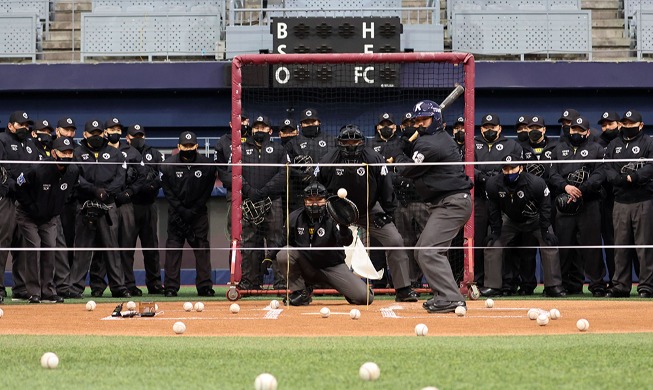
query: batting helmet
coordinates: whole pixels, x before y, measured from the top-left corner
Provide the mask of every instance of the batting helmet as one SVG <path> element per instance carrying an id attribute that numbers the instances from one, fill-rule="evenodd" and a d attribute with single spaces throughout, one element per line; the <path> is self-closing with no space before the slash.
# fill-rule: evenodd
<path id="1" fill-rule="evenodd" d="M 439 105 L 433 101 L 429 100 L 424 100 L 419 102 L 414 106 L 413 111 L 413 118 L 427 117 L 431 117 L 433 120 L 430 126 L 426 128 L 418 127 L 417 130 L 422 134 L 433 134 L 438 130 L 442 129 L 443 125 L 443 120 L 441 110 Z"/>
<path id="2" fill-rule="evenodd" d="M 574 200 L 570 201 L 571 195 L 566 193 L 562 193 L 556 197 L 555 202 L 557 210 L 561 213 L 566 214 L 574 215 L 578 213 L 583 206 L 583 202 L 582 198 L 578 198 Z"/>

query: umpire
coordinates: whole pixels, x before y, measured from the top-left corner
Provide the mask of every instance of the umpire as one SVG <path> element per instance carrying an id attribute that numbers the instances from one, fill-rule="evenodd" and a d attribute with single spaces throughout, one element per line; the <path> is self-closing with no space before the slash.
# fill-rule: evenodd
<path id="1" fill-rule="evenodd" d="M 208 236 L 209 224 L 206 204 L 214 187 L 216 176 L 216 169 L 209 159 L 198 153 L 197 136 L 192 132 L 186 131 L 180 134 L 178 145 L 179 153 L 166 159 L 161 171 L 162 187 L 169 204 L 168 211 L 168 219 L 165 266 L 165 297 L 175 297 L 180 287 L 180 273 L 182 262 L 182 249 L 186 241 L 194 250 L 196 265 L 196 287 L 199 296 L 214 296 L 213 283 L 211 277 L 211 267 Z"/>

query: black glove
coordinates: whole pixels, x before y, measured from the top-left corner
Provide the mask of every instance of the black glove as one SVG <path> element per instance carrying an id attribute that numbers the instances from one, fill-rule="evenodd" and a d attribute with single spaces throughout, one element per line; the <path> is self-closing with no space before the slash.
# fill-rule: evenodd
<path id="1" fill-rule="evenodd" d="M 414 146 L 412 142 L 410 142 L 409 138 L 413 134 L 411 134 L 407 136 L 409 137 L 401 137 L 400 139 L 402 144 L 401 143 L 401 148 L 404 154 L 409 157 L 412 157 L 413 151 L 413 146 Z"/>
<path id="2" fill-rule="evenodd" d="M 486 236 L 485 241 L 484 243 L 485 247 L 492 247 L 495 242 L 499 239 L 500 235 L 500 233 L 498 232 L 493 232 Z"/>
<path id="3" fill-rule="evenodd" d="M 393 218 L 390 214 L 382 213 L 378 213 L 380 214 L 376 214 L 374 218 L 373 223 L 376 228 L 382 228 L 387 224 L 393 222 Z"/>
<path id="4" fill-rule="evenodd" d="M 629 174 L 625 173 L 620 173 L 615 180 L 614 185 L 617 186 L 622 187 L 626 186 L 630 184 L 627 179 L 627 178 Z"/>
<path id="5" fill-rule="evenodd" d="M 96 199 L 104 203 L 105 201 L 106 203 L 109 199 L 109 195 L 107 191 L 103 188 L 95 188 L 94 192 Z"/>
<path id="6" fill-rule="evenodd" d="M 351 232 L 348 226 L 342 224 L 338 224 L 339 232 L 340 235 L 343 236 L 348 236 L 350 233 Z"/>
<path id="7" fill-rule="evenodd" d="M 256 203 L 264 199 L 268 196 L 265 192 L 265 191 L 253 188 L 251 188 L 248 194 L 248 198 L 253 202 Z"/>
<path id="8" fill-rule="evenodd" d="M 637 172 L 633 172 L 628 175 L 631 177 L 631 181 L 632 182 L 628 183 L 634 185 L 637 184 L 639 179 L 638 174 Z"/>
<path id="9" fill-rule="evenodd" d="M 549 232 L 548 229 L 542 229 L 541 234 L 542 232 L 542 237 L 545 242 L 548 246 L 557 246 L 559 242 L 557 237 L 552 233 Z"/>
<path id="10" fill-rule="evenodd" d="M 120 205 L 129 203 L 131 202 L 131 198 L 133 194 L 133 191 L 128 189 L 116 195 L 116 203 L 120 204 Z"/>

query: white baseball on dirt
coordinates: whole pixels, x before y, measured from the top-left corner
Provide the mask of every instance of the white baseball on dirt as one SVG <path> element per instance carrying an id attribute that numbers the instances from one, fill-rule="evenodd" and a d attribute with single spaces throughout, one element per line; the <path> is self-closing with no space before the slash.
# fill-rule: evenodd
<path id="1" fill-rule="evenodd" d="M 278 300 L 272 300 L 270 303 L 270 308 L 273 309 L 278 309 L 280 306 L 280 304 Z"/>
<path id="2" fill-rule="evenodd" d="M 235 314 L 239 313 L 240 309 L 240 306 L 236 303 L 234 303 L 230 305 L 230 312 L 234 314 Z"/>
<path id="3" fill-rule="evenodd" d="M 277 390 L 277 382 L 276 378 L 272 375 L 268 373 L 262 373 L 256 377 L 255 382 L 255 390 Z"/>
<path id="4" fill-rule="evenodd" d="M 547 325 L 549 322 L 549 316 L 545 313 L 540 313 L 536 321 L 538 325 L 543 326 Z"/>
<path id="5" fill-rule="evenodd" d="M 330 315 L 330 309 L 328 307 L 324 307 L 320 309 L 320 313 L 323 319 L 324 318 L 328 318 Z"/>
<path id="6" fill-rule="evenodd" d="M 426 336 L 428 333 L 428 327 L 424 324 L 420 323 L 415 326 L 415 332 L 417 336 Z"/>
<path id="7" fill-rule="evenodd" d="M 51 352 L 47 352 L 42 355 L 40 362 L 43 368 L 52 369 L 57 368 L 59 363 L 59 359 L 57 355 L 55 353 Z"/>
<path id="8" fill-rule="evenodd" d="M 193 304 L 190 302 L 185 302 L 183 305 L 183 309 L 188 312 L 190 312 L 193 308 Z"/>
<path id="9" fill-rule="evenodd" d="M 539 309 L 535 308 L 531 308 L 528 312 L 528 318 L 531 320 L 536 320 L 539 315 Z"/>
<path id="10" fill-rule="evenodd" d="M 178 322 L 180 321 L 173 323 L 173 331 L 177 334 L 183 334 L 186 330 L 186 325 L 182 322 Z"/>
<path id="11" fill-rule="evenodd" d="M 0 318 L 2 318 L 4 314 L 3 310 L 1 308 L 0 310 Z"/>
<path id="12" fill-rule="evenodd" d="M 96 302 L 91 300 L 86 303 L 86 310 L 89 311 L 93 311 L 95 310 L 97 305 Z"/>
<path id="13" fill-rule="evenodd" d="M 361 366 L 359 370 L 359 374 L 360 378 L 366 381 L 373 381 L 377 380 L 380 376 L 380 369 L 376 363 L 372 362 L 366 362 Z"/>
<path id="14" fill-rule="evenodd" d="M 196 302 L 194 306 L 195 311 L 200 312 L 202 312 L 204 309 L 204 304 L 201 302 Z"/>
<path id="15" fill-rule="evenodd" d="M 550 315 L 550 318 L 554 320 L 561 318 L 561 314 L 559 310 L 554 308 L 549 311 Z"/>
<path id="16" fill-rule="evenodd" d="M 131 311 L 136 310 L 136 303 L 133 301 L 128 301 L 126 304 L 126 309 Z"/>
<path id="17" fill-rule="evenodd" d="M 494 306 L 494 300 L 490 298 L 488 298 L 485 302 L 485 306 L 488 308 L 493 308 Z"/>
<path id="18" fill-rule="evenodd" d="M 345 188 L 341 188 L 337 191 L 337 195 L 341 198 L 346 198 L 348 194 L 347 190 Z"/>
<path id="19" fill-rule="evenodd" d="M 582 331 L 586 331 L 588 330 L 590 325 L 588 320 L 584 319 L 579 319 L 576 324 L 578 330 Z"/>
<path id="20" fill-rule="evenodd" d="M 360 319 L 361 315 L 361 314 L 360 310 L 356 309 L 352 309 L 350 312 L 350 318 L 354 320 Z"/>
<path id="21" fill-rule="evenodd" d="M 455 314 L 458 316 L 465 316 L 467 311 L 465 307 L 463 306 L 457 306 L 455 310 Z"/>

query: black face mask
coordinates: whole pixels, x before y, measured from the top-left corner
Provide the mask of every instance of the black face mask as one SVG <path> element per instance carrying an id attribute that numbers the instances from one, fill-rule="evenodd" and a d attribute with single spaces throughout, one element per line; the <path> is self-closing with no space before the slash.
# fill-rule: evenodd
<path id="1" fill-rule="evenodd" d="M 297 136 L 295 135 L 291 136 L 281 137 L 281 141 L 282 145 L 285 145 Z"/>
<path id="2" fill-rule="evenodd" d="M 517 138 L 519 142 L 525 142 L 529 140 L 529 132 L 527 131 L 522 131 L 517 133 Z"/>
<path id="3" fill-rule="evenodd" d="M 180 150 L 179 153 L 181 160 L 185 162 L 191 162 L 195 161 L 197 155 L 197 151 L 195 150 Z"/>
<path id="4" fill-rule="evenodd" d="M 319 205 L 311 205 L 309 206 L 305 206 L 305 207 L 310 218 L 312 222 L 318 222 L 325 215 L 326 211 L 326 205 L 321 206 Z"/>
<path id="5" fill-rule="evenodd" d="M 57 155 L 56 159 L 57 161 L 66 162 L 64 163 L 72 162 L 72 157 L 58 157 Z M 58 169 L 61 170 L 65 170 L 68 166 L 68 164 L 63 164 L 61 165 L 57 164 Z"/>
<path id="6" fill-rule="evenodd" d="M 145 145 L 145 139 L 143 138 L 132 138 L 130 142 L 130 145 L 136 149 L 140 151 L 142 151 Z"/>
<path id="7" fill-rule="evenodd" d="M 15 132 L 17 139 L 22 142 L 23 141 L 27 138 L 28 134 L 28 128 L 24 127 L 20 127 L 22 128 L 17 128 Z"/>
<path id="8" fill-rule="evenodd" d="M 102 147 L 104 143 L 104 139 L 102 136 L 98 135 L 92 135 L 86 139 L 87 143 L 89 147 L 96 150 Z"/>
<path id="9" fill-rule="evenodd" d="M 637 127 L 622 127 L 621 130 L 623 137 L 627 139 L 632 139 L 636 137 L 640 131 L 639 126 L 635 126 Z"/>
<path id="10" fill-rule="evenodd" d="M 241 136 L 244 137 L 248 137 L 252 135 L 251 127 L 250 126 L 245 124 L 241 124 Z"/>
<path id="11" fill-rule="evenodd" d="M 606 130 L 602 133 L 602 137 L 610 141 L 616 138 L 619 134 L 619 130 L 617 128 L 613 129 Z"/>
<path id="12" fill-rule="evenodd" d="M 382 138 L 386 140 L 391 138 L 394 135 L 393 130 L 391 127 L 385 126 L 379 130 L 379 132 Z"/>
<path id="13" fill-rule="evenodd" d="M 465 132 L 463 131 L 458 131 L 458 132 L 454 134 L 454 138 L 457 143 L 462 144 L 464 143 L 465 137 Z"/>
<path id="14" fill-rule="evenodd" d="M 567 126 L 563 125 L 562 128 L 563 136 L 569 137 L 570 133 L 570 126 Z"/>
<path id="15" fill-rule="evenodd" d="M 528 134 L 528 136 L 531 142 L 533 143 L 537 143 L 542 138 L 543 134 L 543 132 L 539 130 L 531 130 Z M 567 136 L 569 135 L 567 132 Z"/>
<path id="16" fill-rule="evenodd" d="M 117 133 L 112 133 L 107 135 L 108 142 L 114 144 L 119 142 L 121 137 L 121 134 Z"/>
<path id="17" fill-rule="evenodd" d="M 261 144 L 262 144 L 268 140 L 269 140 L 270 136 L 270 134 L 265 132 L 256 132 L 254 133 L 253 133 L 252 137 L 256 143 Z"/>
<path id="18" fill-rule="evenodd" d="M 587 140 L 588 136 L 586 135 L 582 135 L 577 133 L 571 134 L 570 132 L 570 143 L 575 147 L 577 147 Z"/>
<path id="19" fill-rule="evenodd" d="M 39 141 L 44 148 L 51 149 L 52 143 L 53 140 L 51 135 L 46 133 L 37 133 L 37 136 Z"/>
<path id="20" fill-rule="evenodd" d="M 520 176 L 521 171 L 517 173 L 505 174 L 503 174 L 503 178 L 504 182 L 507 186 L 514 186 L 517 182 Z"/>
<path id="21" fill-rule="evenodd" d="M 312 138 L 316 136 L 320 133 L 320 126 L 318 125 L 316 126 L 312 126 L 302 127 L 302 133 L 305 137 Z"/>
<path id="22" fill-rule="evenodd" d="M 494 130 L 487 130 L 483 132 L 482 133 L 483 137 L 489 142 L 491 143 L 495 141 L 498 137 L 498 132 Z"/>

